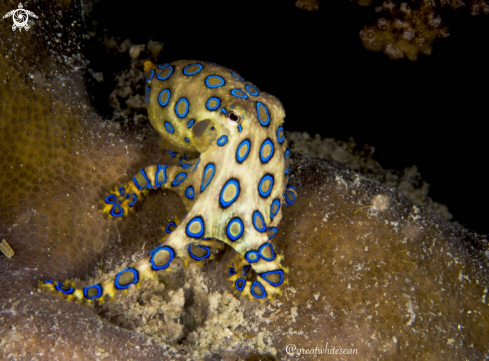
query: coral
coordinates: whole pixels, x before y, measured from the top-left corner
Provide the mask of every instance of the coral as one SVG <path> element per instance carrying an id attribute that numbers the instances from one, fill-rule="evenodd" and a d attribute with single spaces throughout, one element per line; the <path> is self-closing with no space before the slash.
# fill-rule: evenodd
<path id="1" fill-rule="evenodd" d="M 122 221 L 104 219 L 96 204 L 113 186 L 128 181 L 133 174 L 149 163 L 168 163 L 171 157 L 158 147 L 158 134 L 149 126 L 127 131 L 109 121 L 103 122 L 90 106 L 81 73 L 85 66 L 78 56 L 76 27 L 81 11 L 76 2 L 63 7 L 52 1 L 31 2 L 25 7 L 44 16 L 42 29 L 35 24 L 16 45 L 12 45 L 11 24 L 1 21 L 0 44 L 9 51 L 0 60 L 0 100 L 2 108 L 0 163 L 1 185 L 0 232 L 15 252 L 13 258 L 0 257 L 0 359 L 56 360 L 79 359 L 145 360 L 189 359 L 278 360 L 287 359 L 286 345 L 295 344 L 297 355 L 302 349 L 356 349 L 363 359 L 483 359 L 488 353 L 488 266 L 489 250 L 487 239 L 450 223 L 358 173 L 341 169 L 324 160 L 292 154 L 290 177 L 299 190 L 296 205 L 283 209 L 283 218 L 273 242 L 277 253 L 286 255 L 283 265 L 289 268 L 289 284 L 279 299 L 262 303 L 231 295 L 225 277 L 235 252 L 229 247 L 217 254 L 214 262 L 184 265 L 176 262 L 173 271 L 159 274 L 158 279 L 142 283 L 114 301 L 90 308 L 37 290 L 37 279 L 94 276 L 83 281 L 89 283 L 115 273 L 156 245 L 171 217 L 185 215 L 185 206 L 173 192 L 158 190 L 134 208 L 134 212 Z M 61 23 L 68 33 L 57 42 L 50 36 Z M 314 355 L 302 355 L 296 359 L 311 359 Z M 166 332 L 174 329 L 176 337 Z"/>
<path id="2" fill-rule="evenodd" d="M 433 0 L 427 0 L 421 3 L 419 8 L 413 10 L 408 3 L 404 2 L 400 4 L 400 9 L 396 9 L 396 5 L 393 1 L 387 0 L 383 2 L 382 10 L 387 11 L 392 16 L 388 19 L 382 17 L 378 19 L 376 26 L 366 26 L 360 32 L 360 37 L 365 48 L 372 51 L 382 51 L 392 59 L 396 60 L 406 57 L 412 61 L 416 60 L 420 52 L 429 56 L 432 51 L 432 44 L 436 39 L 449 36 L 448 28 L 442 25 L 440 16 L 435 11 L 435 5 Z"/>
<path id="3" fill-rule="evenodd" d="M 286 135 L 289 142 L 289 146 L 292 151 L 302 154 L 321 158 L 350 169 L 358 171 L 371 179 L 374 179 L 382 183 L 386 188 L 394 188 L 398 194 L 401 194 L 415 204 L 426 208 L 445 219 L 450 220 L 453 216 L 448 210 L 447 206 L 434 201 L 428 196 L 429 184 L 422 180 L 416 166 L 407 167 L 401 172 L 389 169 L 383 169 L 381 165 L 373 159 L 374 147 L 366 145 L 362 147 L 358 146 L 352 138 L 347 142 L 330 138 L 321 139 L 321 135 L 317 134 L 312 139 L 308 133 L 292 132 L 286 131 Z"/>
<path id="4" fill-rule="evenodd" d="M 439 4 L 434 0 L 422 0 L 415 2 L 403 2 L 399 3 L 394 0 L 384 0 L 382 5 L 375 8 L 375 12 L 383 12 L 385 16 L 378 19 L 376 25 L 364 26 L 359 34 L 364 47 L 371 51 L 382 51 L 394 61 L 405 57 L 412 61 L 417 60 L 419 53 L 428 55 L 432 53 L 434 41 L 440 38 L 445 38 L 449 36 L 449 29 L 442 25 L 442 20 L 437 10 L 448 7 L 454 10 L 467 5 L 461 0 L 440 0 Z M 489 3 L 484 0 L 475 0 L 470 2 L 470 13 L 474 16 L 482 13 L 489 14 Z M 296 0 L 294 4 L 300 9 L 311 11 L 319 10 L 319 0 L 304 1 Z M 372 6 L 372 0 L 360 0 L 356 2 L 361 6 Z"/>

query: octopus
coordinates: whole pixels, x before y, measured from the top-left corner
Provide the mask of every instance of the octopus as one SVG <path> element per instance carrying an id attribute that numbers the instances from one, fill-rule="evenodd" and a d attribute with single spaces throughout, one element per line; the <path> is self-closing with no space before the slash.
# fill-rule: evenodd
<path id="1" fill-rule="evenodd" d="M 138 171 L 126 185 L 113 188 L 102 202 L 102 211 L 108 218 L 120 218 L 128 215 L 137 201 L 142 199 L 152 189 L 163 188 L 176 192 L 183 202 L 187 213 L 179 223 L 170 222 L 166 228 L 167 234 L 155 249 L 111 278 L 84 288 L 77 288 L 74 282 L 42 281 L 42 285 L 70 300 L 97 300 L 101 303 L 107 295 L 112 299 L 118 290 L 124 290 L 146 278 L 154 278 L 160 270 L 170 270 L 171 263 L 177 258 L 198 261 L 211 257 L 211 249 L 229 245 L 238 253 L 228 267 L 228 276 L 235 291 L 261 301 L 275 298 L 281 295 L 287 269 L 280 264 L 284 256 L 276 254 L 272 241 L 282 217 L 282 207 L 293 204 L 297 194 L 295 187 L 287 185 L 290 162 L 290 156 L 283 128 L 285 112 L 281 102 L 275 97 L 261 91 L 234 71 L 213 63 L 188 60 L 183 60 L 159 65 L 145 62 L 146 80 L 145 94 L 150 122 L 165 141 L 173 147 L 169 152 L 177 164 L 163 165 L 151 165 Z"/>

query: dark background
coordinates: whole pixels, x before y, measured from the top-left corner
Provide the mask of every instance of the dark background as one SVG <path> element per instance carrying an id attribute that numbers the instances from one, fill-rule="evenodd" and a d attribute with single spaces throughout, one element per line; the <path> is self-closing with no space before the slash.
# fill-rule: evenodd
<path id="1" fill-rule="evenodd" d="M 429 195 L 436 201 L 447 205 L 455 220 L 480 233 L 489 234 L 489 224 L 486 220 L 489 198 L 486 185 L 487 148 L 486 143 L 489 106 L 489 19 L 487 15 L 470 16 L 468 8 L 439 10 L 444 25 L 450 29 L 450 37 L 435 42 L 432 56 L 420 55 L 415 63 L 405 59 L 394 62 L 382 53 L 369 52 L 361 44 L 359 33 L 363 26 L 374 24 L 379 16 L 372 7 L 361 7 L 347 0 L 330 0 L 323 2 L 318 12 L 307 12 L 297 9 L 291 0 L 271 1 L 193 1 L 167 0 L 151 1 L 103 0 L 95 6 L 89 20 L 97 20 L 97 37 L 104 28 L 109 35 L 131 39 L 133 44 L 146 44 L 151 39 L 165 43 L 161 61 L 184 59 L 208 60 L 239 71 L 244 78 L 254 83 L 261 89 L 278 97 L 286 109 L 285 129 L 291 131 L 297 131 L 345 140 L 352 136 L 358 144 L 373 145 L 376 149 L 374 157 L 385 168 L 401 170 L 408 166 L 416 165 L 425 181 L 431 184 Z M 113 72 L 115 65 L 107 60 L 104 47 L 86 46 L 91 67 L 96 71 Z M 105 85 L 109 88 L 113 85 L 109 78 Z"/>

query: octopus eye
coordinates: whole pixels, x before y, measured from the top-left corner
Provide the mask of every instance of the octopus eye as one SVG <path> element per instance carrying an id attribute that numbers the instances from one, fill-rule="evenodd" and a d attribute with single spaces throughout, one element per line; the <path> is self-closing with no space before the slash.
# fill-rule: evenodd
<path id="1" fill-rule="evenodd" d="M 237 126 L 241 121 L 241 117 L 234 112 L 230 112 L 227 119 L 228 119 L 229 123 L 235 126 Z"/>

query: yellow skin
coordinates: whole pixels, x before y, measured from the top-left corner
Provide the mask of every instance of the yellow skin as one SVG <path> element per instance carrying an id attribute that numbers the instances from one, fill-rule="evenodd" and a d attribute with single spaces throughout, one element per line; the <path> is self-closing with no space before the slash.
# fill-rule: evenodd
<path id="1" fill-rule="evenodd" d="M 110 217 L 118 217 L 126 215 L 134 203 L 150 189 L 161 187 L 175 191 L 182 199 L 188 212 L 180 223 L 159 246 L 148 255 L 114 277 L 84 289 L 71 288 L 70 282 L 63 285 L 55 281 L 45 281 L 43 285 L 77 300 L 94 299 L 101 301 L 105 295 L 113 297 L 116 291 L 138 283 L 144 278 L 152 278 L 160 269 L 168 269 L 175 257 L 198 260 L 210 257 L 209 248 L 219 246 L 219 240 L 233 247 L 240 256 L 230 265 L 229 274 L 234 287 L 245 295 L 262 300 L 280 296 L 286 270 L 280 264 L 282 257 L 274 253 L 273 246 L 270 242 L 282 217 L 282 206 L 293 203 L 296 195 L 295 188 L 287 187 L 289 156 L 282 126 L 285 114 L 282 104 L 274 96 L 264 93 L 232 71 L 218 65 L 199 61 L 182 60 L 162 65 L 144 63 L 147 74 L 146 96 L 150 121 L 167 143 L 187 154 L 200 154 L 199 158 L 188 161 L 183 157 L 178 165 L 151 165 L 140 171 L 125 186 L 114 189 L 105 199 L 103 212 Z"/>

